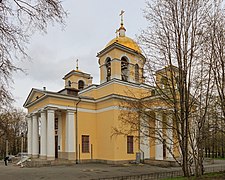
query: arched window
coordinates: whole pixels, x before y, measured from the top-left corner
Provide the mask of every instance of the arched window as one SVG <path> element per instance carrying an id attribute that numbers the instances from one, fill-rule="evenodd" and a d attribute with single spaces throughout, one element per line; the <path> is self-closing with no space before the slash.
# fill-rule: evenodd
<path id="1" fill-rule="evenodd" d="M 84 89 L 84 81 L 80 80 L 78 82 L 78 89 L 80 90 Z"/>
<path id="2" fill-rule="evenodd" d="M 106 66 L 106 79 L 108 82 L 111 78 L 111 59 L 108 57 L 106 60 L 106 64 L 105 62 Z"/>
<path id="3" fill-rule="evenodd" d="M 137 64 L 135 64 L 135 81 L 138 82 L 139 82 L 139 65 Z"/>
<path id="4" fill-rule="evenodd" d="M 71 81 L 69 79 L 68 83 L 68 87 L 71 87 Z"/>
<path id="5" fill-rule="evenodd" d="M 123 81 L 128 81 L 128 63 L 129 65 L 127 58 L 126 57 L 122 57 L 121 60 L 121 77 Z"/>

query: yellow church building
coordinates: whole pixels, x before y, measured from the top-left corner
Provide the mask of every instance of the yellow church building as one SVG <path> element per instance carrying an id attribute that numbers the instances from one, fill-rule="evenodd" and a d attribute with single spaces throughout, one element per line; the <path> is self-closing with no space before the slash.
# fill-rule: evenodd
<path id="1" fill-rule="evenodd" d="M 66 86 L 61 90 L 57 92 L 52 92 L 45 89 L 32 89 L 23 105 L 28 111 L 27 119 L 28 125 L 28 154 L 33 158 L 37 158 L 49 160 L 60 159 L 76 160 L 76 162 L 88 161 L 112 163 L 127 161 L 132 161 L 136 159 L 136 153 L 141 152 L 144 159 L 150 159 L 163 160 L 173 157 L 165 148 L 162 142 L 158 142 L 148 137 L 143 137 L 140 141 L 135 140 L 133 133 L 129 135 L 113 136 L 112 132 L 113 127 L 118 127 L 120 123 L 119 117 L 121 112 L 120 105 L 124 98 L 131 98 L 135 95 L 137 98 L 146 93 L 151 94 L 154 87 L 145 84 L 143 73 L 143 69 L 146 59 L 137 43 L 125 34 L 126 30 L 123 23 L 122 17 L 121 22 L 117 37 L 113 39 L 97 54 L 100 73 L 100 85 L 92 84 L 92 75 L 79 70 L 77 64 L 76 70 L 72 70 L 63 77 Z M 159 119 L 164 117 L 160 112 L 156 112 L 156 115 Z M 172 140 L 174 133 L 168 133 Z M 156 109 L 160 106 L 153 103 Z M 172 142 L 169 148 L 173 149 Z M 155 125 L 160 127 L 160 124 Z"/>

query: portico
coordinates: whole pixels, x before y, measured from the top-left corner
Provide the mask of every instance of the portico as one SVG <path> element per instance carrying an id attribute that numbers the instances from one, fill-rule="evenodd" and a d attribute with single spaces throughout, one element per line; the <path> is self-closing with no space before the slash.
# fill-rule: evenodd
<path id="1" fill-rule="evenodd" d="M 28 155 L 33 158 L 37 158 L 49 160 L 53 160 L 56 158 L 61 158 L 71 160 L 75 160 L 75 115 L 74 117 L 75 111 L 68 109 L 67 110 L 63 109 L 59 109 L 55 107 L 45 107 L 45 108 L 38 110 L 35 112 L 27 115 L 28 129 Z M 65 151 L 63 151 L 62 136 L 63 129 L 65 130 Z M 65 116 L 65 119 L 62 119 L 62 116 Z M 66 126 L 63 128 L 63 124 Z"/>
<path id="2" fill-rule="evenodd" d="M 168 110 L 163 109 L 159 107 L 155 107 L 154 110 L 149 111 L 148 109 L 150 116 L 154 119 L 150 120 L 147 118 L 141 119 L 140 128 L 140 148 L 144 155 L 144 159 L 149 159 L 153 158 L 156 160 L 171 160 L 173 157 L 171 153 L 172 152 L 173 154 L 174 149 L 173 144 L 174 140 L 173 133 L 173 120 L 172 116 L 169 112 Z"/>

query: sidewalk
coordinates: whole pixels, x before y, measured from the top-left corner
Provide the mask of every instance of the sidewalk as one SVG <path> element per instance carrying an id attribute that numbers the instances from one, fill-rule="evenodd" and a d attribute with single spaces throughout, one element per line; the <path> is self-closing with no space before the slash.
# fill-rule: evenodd
<path id="1" fill-rule="evenodd" d="M 147 174 L 156 173 L 161 174 L 165 173 L 181 171 L 181 167 L 172 167 L 166 168 L 148 165 L 135 165 L 131 164 L 117 165 L 112 165 L 96 163 L 67 165 L 61 166 L 55 166 L 36 168 L 20 168 L 20 166 L 16 166 L 11 163 L 8 164 L 8 166 L 4 166 L 4 161 L 0 161 L 0 179 L 15 180 L 31 180 L 29 179 L 35 180 L 40 179 L 45 180 L 50 179 L 59 180 L 63 179 L 64 180 L 72 180 L 77 179 L 81 180 L 105 178 L 109 178 L 121 176 L 130 176 Z M 225 166 L 225 161 L 221 160 L 215 160 L 215 164 L 206 164 L 206 168 L 212 168 L 216 169 L 222 167 L 220 166 Z"/>
<path id="2" fill-rule="evenodd" d="M 14 180 L 31 180 L 29 179 L 35 180 L 40 179 L 45 180 L 49 179 L 60 180 L 62 179 L 67 180 L 72 180 L 77 179 L 82 180 L 93 179 L 104 178 L 108 178 L 116 176 L 125 176 L 130 175 L 145 174 L 157 172 L 173 171 L 175 168 L 165 168 L 147 165 L 135 165 L 131 164 L 119 165 L 112 165 L 95 163 L 83 164 L 76 164 L 68 166 L 65 165 L 63 166 L 39 167 L 41 168 L 21 168 L 10 163 L 8 166 L 4 166 L 4 162 L 0 162 L 0 179 Z M 175 170 L 181 169 L 176 167 Z"/>

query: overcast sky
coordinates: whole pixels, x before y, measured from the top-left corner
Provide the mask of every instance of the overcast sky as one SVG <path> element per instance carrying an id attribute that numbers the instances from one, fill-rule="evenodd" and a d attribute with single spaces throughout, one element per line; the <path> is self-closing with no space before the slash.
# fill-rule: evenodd
<path id="1" fill-rule="evenodd" d="M 28 95 L 32 88 L 42 89 L 44 87 L 51 91 L 58 91 L 64 88 L 63 76 L 76 67 L 76 59 L 79 59 L 79 69 L 85 72 L 92 74 L 93 78 L 93 83 L 99 84 L 99 67 L 97 61 L 96 54 L 104 48 L 109 41 L 115 37 L 115 31 L 120 25 L 120 19 L 119 15 L 121 10 L 125 10 L 124 19 L 124 25 L 127 30 L 126 35 L 134 39 L 136 35 L 140 34 L 141 29 L 144 29 L 147 25 L 146 21 L 143 16 L 143 10 L 145 7 L 145 0 L 74 0 L 63 0 L 63 5 L 69 14 L 66 20 L 66 26 L 63 31 L 61 25 L 49 26 L 47 34 L 36 33 L 32 38 L 28 47 L 28 53 L 31 57 L 33 61 L 23 61 L 18 63 L 19 66 L 26 70 L 27 74 L 21 73 L 14 74 L 14 86 L 13 94 L 16 101 L 15 106 L 22 107 Z"/>

